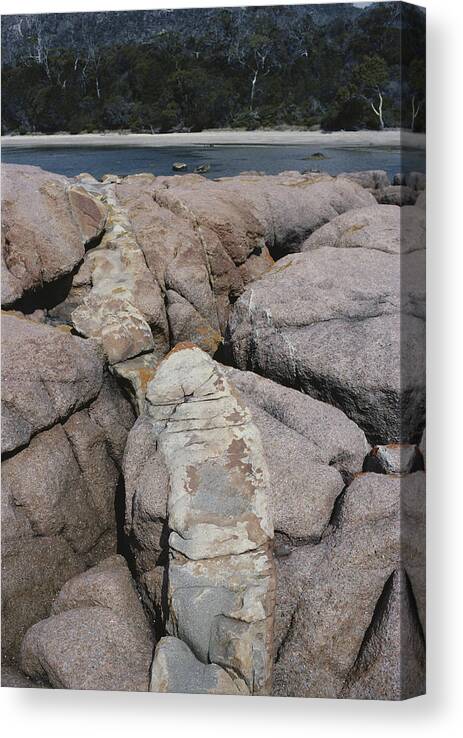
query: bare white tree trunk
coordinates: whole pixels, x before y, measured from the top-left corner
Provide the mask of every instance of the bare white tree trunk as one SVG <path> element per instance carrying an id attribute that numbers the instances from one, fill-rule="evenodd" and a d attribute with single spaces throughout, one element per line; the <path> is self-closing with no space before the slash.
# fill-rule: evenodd
<path id="1" fill-rule="evenodd" d="M 46 50 L 44 53 L 43 59 L 43 63 L 48 79 L 51 80 L 51 75 L 48 60 L 48 54 Z"/>
<path id="2" fill-rule="evenodd" d="M 51 75 L 48 60 L 48 49 L 45 45 L 40 27 L 37 27 L 36 34 L 36 39 L 35 46 L 32 53 L 29 54 L 29 58 L 33 59 L 36 63 L 43 67 L 49 80 L 51 80 Z"/>
<path id="3" fill-rule="evenodd" d="M 254 72 L 251 84 L 250 105 L 250 112 L 254 111 L 253 110 L 253 105 L 254 101 L 255 91 L 258 75 L 258 71 L 257 67 L 254 71 Z"/>
<path id="4" fill-rule="evenodd" d="M 375 103 L 370 103 L 372 109 L 377 116 L 378 116 L 379 120 L 380 129 L 384 129 L 383 108 L 383 97 L 380 91 L 378 90 L 379 103 L 377 109 L 374 104 Z"/>
<path id="5" fill-rule="evenodd" d="M 416 118 L 417 117 L 421 107 L 421 103 L 420 101 L 416 107 L 415 102 L 415 95 L 413 95 L 412 100 L 412 112 L 411 129 L 413 132 Z"/>

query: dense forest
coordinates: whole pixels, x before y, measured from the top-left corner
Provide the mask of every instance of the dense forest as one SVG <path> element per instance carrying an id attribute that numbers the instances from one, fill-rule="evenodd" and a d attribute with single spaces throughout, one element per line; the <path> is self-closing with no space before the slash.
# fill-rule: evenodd
<path id="1" fill-rule="evenodd" d="M 10 134 L 128 130 L 139 132 L 164 132 L 224 127 L 253 128 L 291 126 L 337 129 L 376 128 L 395 126 L 423 130 L 425 117 L 425 15 L 419 7 L 393 2 L 362 7 L 350 4 L 115 12 L 6 16 L 2 17 L 2 134 Z"/>

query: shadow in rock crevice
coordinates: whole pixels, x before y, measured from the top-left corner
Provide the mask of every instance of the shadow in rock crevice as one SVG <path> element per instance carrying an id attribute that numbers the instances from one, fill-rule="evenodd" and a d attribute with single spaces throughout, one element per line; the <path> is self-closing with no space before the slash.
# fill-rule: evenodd
<path id="1" fill-rule="evenodd" d="M 22 297 L 6 307 L 7 310 L 17 310 L 28 316 L 36 310 L 51 310 L 66 300 L 72 287 L 73 279 L 80 267 L 79 263 L 72 272 L 42 286 L 42 287 L 28 291 Z"/>
<path id="2" fill-rule="evenodd" d="M 125 520 L 125 482 L 122 472 L 119 477 L 115 492 L 114 505 L 116 527 L 117 553 L 124 557 L 133 576 L 135 575 L 135 562 L 131 550 L 128 537 L 125 532 L 124 526 Z"/>

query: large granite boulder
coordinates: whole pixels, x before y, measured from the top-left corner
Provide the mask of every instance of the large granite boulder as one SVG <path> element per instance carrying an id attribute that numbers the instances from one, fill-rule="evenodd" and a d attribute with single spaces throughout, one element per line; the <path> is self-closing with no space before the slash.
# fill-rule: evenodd
<path id="1" fill-rule="evenodd" d="M 155 200 L 159 205 L 197 224 L 214 232 L 218 237 L 225 251 L 236 265 L 242 265 L 256 249 L 262 249 L 265 245 L 263 225 L 253 212 L 252 208 L 245 195 L 235 191 L 232 197 L 223 183 L 209 180 L 197 175 L 187 175 L 172 177 L 157 177 L 154 183 Z"/>
<path id="2" fill-rule="evenodd" d="M 424 191 L 426 190 L 420 191 L 418 196 L 415 202 L 415 207 L 422 209 L 424 212 L 426 209 L 426 191 Z"/>
<path id="3" fill-rule="evenodd" d="M 252 209 L 263 228 L 266 243 L 273 257 L 278 258 L 286 254 L 300 250 L 300 244 L 317 229 L 340 214 L 349 210 L 374 204 L 376 199 L 356 183 L 340 178 L 334 178 L 324 174 L 301 174 L 297 172 L 285 172 L 275 176 L 264 176 L 244 174 L 237 177 L 220 180 L 222 188 L 235 196 L 240 195 Z"/>
<path id="4" fill-rule="evenodd" d="M 301 251 L 311 251 L 321 247 L 354 248 L 374 249 L 395 254 L 406 254 L 424 249 L 426 232 L 425 214 L 419 209 L 406 206 L 401 208 L 396 205 L 385 204 L 356 209 L 341 215 L 319 229 L 302 244 Z"/>
<path id="5" fill-rule="evenodd" d="M 189 650 L 203 665 L 214 664 L 232 676 L 231 682 L 220 670 L 220 689 L 257 694 L 269 692 L 271 679 L 274 572 L 270 546 L 273 530 L 268 505 L 269 478 L 259 433 L 248 411 L 216 364 L 202 351 L 191 345 L 180 345 L 162 361 L 147 388 L 147 417 L 139 420 L 129 438 L 124 464 L 126 483 L 126 529 L 145 597 L 154 613 L 163 617 L 167 634 L 187 644 Z M 153 667 L 152 689 L 166 691 L 183 682 L 183 675 L 188 664 L 176 659 L 175 654 L 183 654 L 182 646 L 171 638 L 158 647 Z M 211 690 L 209 671 L 204 671 L 204 681 L 202 692 Z M 170 566 L 162 568 L 168 548 Z"/>
<path id="6" fill-rule="evenodd" d="M 394 186 L 396 185 L 390 185 L 378 190 L 372 190 L 375 198 L 379 204 L 385 204 L 403 206 L 414 205 L 417 199 L 418 194 L 417 191 L 410 188 L 404 185 Z"/>
<path id="7" fill-rule="evenodd" d="M 19 268 L 15 266 L 14 253 L 24 253 L 43 268 L 50 254 L 60 257 L 58 267 L 36 275 L 24 288 L 31 300 L 22 308 L 46 307 L 46 321 L 72 326 L 80 335 L 98 340 L 115 374 L 123 374 L 131 385 L 137 408 L 140 404 L 139 388 L 144 370 L 136 371 L 138 357 L 150 355 L 150 366 L 154 366 L 178 341 L 190 340 L 213 356 L 220 347 L 232 305 L 249 283 L 263 275 L 273 263 L 269 248 L 275 253 L 293 251 L 315 229 L 345 210 L 370 204 L 374 199 L 358 185 L 326 176 L 287 173 L 277 177 L 242 176 L 213 182 L 197 175 L 158 177 L 146 174 L 123 178 L 108 176 L 100 182 L 85 174 L 70 180 L 34 168 L 15 167 L 9 180 L 18 181 L 19 194 L 13 189 L 5 206 L 6 219 L 4 253 L 12 295 L 7 304 L 19 299 L 12 281 Z M 22 230 L 40 231 L 40 238 L 32 241 L 14 230 L 16 209 L 21 205 Z M 34 222 L 24 201 L 29 194 L 33 204 Z M 68 248 L 73 256 L 67 261 L 59 255 Z M 40 296 L 35 292 L 38 287 L 45 287 Z M 32 265 L 25 270 L 32 275 Z M 46 258 L 40 252 L 45 248 Z"/>
<path id="8" fill-rule="evenodd" d="M 339 174 L 338 177 L 344 179 L 354 182 L 364 188 L 370 190 L 380 190 L 387 187 L 391 184 L 388 176 L 386 170 L 362 170 L 364 171 L 350 172 L 344 172 Z"/>
<path id="9" fill-rule="evenodd" d="M 296 547 L 289 556 L 277 559 L 276 650 L 277 654 L 274 672 L 274 694 L 305 697 L 402 699 L 424 693 L 425 685 L 424 635 L 425 621 L 425 529 L 424 473 L 418 472 L 404 477 L 367 474 L 358 476 L 347 489 L 338 505 L 332 527 L 319 545 Z"/>
<path id="10" fill-rule="evenodd" d="M 418 442 L 424 423 L 425 267 L 422 214 L 417 208 L 399 208 L 395 206 L 377 206 L 360 212 L 357 222 L 357 210 L 342 215 L 316 232 L 303 246 L 304 252 L 283 258 L 262 278 L 251 285 L 236 303 L 229 324 L 228 342 L 236 365 L 240 368 L 254 371 L 340 408 L 363 429 L 371 443 Z M 407 238 L 400 240 L 402 220 Z M 405 212 L 398 222 L 396 214 Z"/>
<path id="11" fill-rule="evenodd" d="M 267 270 L 272 263 L 265 246 L 262 227 L 253 215 L 247 203 L 241 198 L 223 194 L 219 185 L 196 175 L 187 175 L 180 177 L 156 178 L 145 176 L 126 177 L 116 190 L 118 200 L 130 219 L 135 236 L 144 254 L 147 265 L 162 287 L 170 292 L 169 321 L 172 331 L 177 335 L 185 320 L 172 306 L 174 293 L 187 302 L 211 332 L 224 331 L 230 304 L 244 289 L 246 283 Z"/>
<path id="12" fill-rule="evenodd" d="M 105 206 L 90 193 L 61 175 L 43 171 L 38 167 L 8 164 L 2 164 L 2 306 L 9 306 L 34 290 L 39 289 L 71 273 L 81 261 L 85 252 L 85 247 L 95 242 L 103 234 L 107 212 Z"/>
<path id="13" fill-rule="evenodd" d="M 405 185 L 409 187 L 418 191 L 422 191 L 426 189 L 426 175 L 421 172 L 413 172 L 407 172 L 405 176 Z"/>
<path id="14" fill-rule="evenodd" d="M 191 305 L 197 315 L 208 326 L 201 329 L 209 335 L 224 330 L 230 306 L 244 289 L 246 284 L 264 274 L 273 263 L 268 250 L 290 252 L 315 229 L 341 212 L 373 203 L 375 199 L 355 184 L 325 176 L 302 176 L 298 172 L 276 177 L 247 175 L 213 181 L 194 175 L 155 178 L 148 175 L 139 175 L 125 178 L 116 188 L 118 202 L 129 218 L 137 241 L 143 251 L 148 266 L 162 287 L 175 293 Z M 168 309 L 169 322 L 174 334 L 184 333 L 185 309 L 180 313 L 175 300 L 176 309 Z"/>
<path id="15" fill-rule="evenodd" d="M 138 691 L 147 691 L 153 648 L 152 636 L 127 565 L 121 556 L 113 556 L 67 582 L 53 602 L 51 616 L 33 625 L 25 635 L 21 648 L 21 667 L 24 673 L 31 678 L 55 688 Z"/>
<path id="16" fill-rule="evenodd" d="M 6 453 L 2 465 L 2 626 L 3 659 L 15 660 L 21 637 L 30 625 L 48 615 L 52 599 L 66 580 L 116 550 L 115 495 L 120 476 L 120 465 L 127 435 L 134 419 L 130 405 L 121 395 L 113 379 L 105 374 L 101 355 L 96 345 L 42 324 L 4 314 L 2 318 L 3 336 L 3 357 L 4 449 Z"/>
<path id="17" fill-rule="evenodd" d="M 2 454 L 9 453 L 28 444 L 31 437 L 65 419 L 97 397 L 103 382 L 103 364 L 101 355 L 96 345 L 55 329 L 18 316 L 2 312 Z"/>

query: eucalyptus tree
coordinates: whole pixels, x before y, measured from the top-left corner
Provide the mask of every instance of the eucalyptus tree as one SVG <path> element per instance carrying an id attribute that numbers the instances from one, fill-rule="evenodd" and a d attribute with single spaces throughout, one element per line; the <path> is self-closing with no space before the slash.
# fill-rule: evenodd
<path id="1" fill-rule="evenodd" d="M 388 67 L 384 59 L 378 55 L 373 55 L 369 56 L 364 56 L 361 62 L 354 68 L 352 79 L 358 90 L 358 95 L 366 101 L 378 119 L 379 127 L 383 130 L 385 126 L 383 114 L 385 91 L 390 77 Z"/>
<path id="2" fill-rule="evenodd" d="M 412 61 L 406 75 L 409 89 L 411 106 L 411 131 L 415 129 L 416 120 L 424 105 L 426 90 L 426 75 L 424 59 L 420 58 Z"/>

